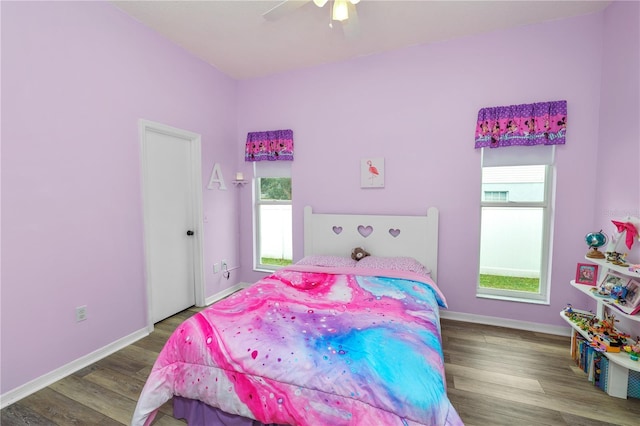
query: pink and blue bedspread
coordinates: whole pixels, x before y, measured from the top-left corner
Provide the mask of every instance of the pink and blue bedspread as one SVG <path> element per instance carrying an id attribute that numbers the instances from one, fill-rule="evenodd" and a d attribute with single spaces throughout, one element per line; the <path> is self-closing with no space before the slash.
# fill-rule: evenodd
<path id="1" fill-rule="evenodd" d="M 141 395 L 132 420 L 133 426 L 150 424 L 158 408 L 175 395 L 197 400 L 230 413 L 269 423 L 297 425 L 462 425 L 460 418 L 447 398 L 439 320 L 439 306 L 446 307 L 445 300 L 437 286 L 428 278 L 413 273 L 403 272 L 358 270 L 355 276 L 353 268 L 332 268 L 308 266 L 293 266 L 281 270 L 196 314 L 177 328 L 159 355 Z"/>

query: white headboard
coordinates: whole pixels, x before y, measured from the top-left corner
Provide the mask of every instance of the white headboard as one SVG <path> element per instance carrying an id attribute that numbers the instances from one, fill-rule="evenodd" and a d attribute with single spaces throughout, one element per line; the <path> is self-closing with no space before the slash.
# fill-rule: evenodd
<path id="1" fill-rule="evenodd" d="M 336 214 L 323 214 L 313 213 L 311 206 L 305 206 L 304 211 L 304 255 L 327 255 L 350 256 L 352 249 L 356 247 L 362 247 L 372 255 L 388 257 L 395 256 L 412 256 L 431 270 L 431 276 L 436 282 L 437 276 L 438 238 L 438 228 L 439 212 L 435 207 L 428 208 L 426 216 L 396 216 L 374 215 Z"/>

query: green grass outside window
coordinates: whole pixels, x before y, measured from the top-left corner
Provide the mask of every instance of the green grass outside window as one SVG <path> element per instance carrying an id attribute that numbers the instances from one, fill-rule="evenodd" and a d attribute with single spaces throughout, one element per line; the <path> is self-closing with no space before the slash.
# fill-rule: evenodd
<path id="1" fill-rule="evenodd" d="M 267 258 L 263 258 L 265 257 L 261 258 L 261 263 L 264 265 L 285 266 L 292 264 L 292 260 L 290 259 L 285 259 Z"/>
<path id="2" fill-rule="evenodd" d="M 520 277 L 504 276 L 480 274 L 480 287 L 487 288 L 510 290 L 530 292 L 539 292 L 539 278 L 528 278 Z"/>

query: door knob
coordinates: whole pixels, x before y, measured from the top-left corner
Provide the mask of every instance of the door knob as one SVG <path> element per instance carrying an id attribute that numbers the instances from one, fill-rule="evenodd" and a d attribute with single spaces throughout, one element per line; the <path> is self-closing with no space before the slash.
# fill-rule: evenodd
<path id="1" fill-rule="evenodd" d="M 194 235 L 194 231 L 190 230 L 188 230 L 187 233 L 188 236 L 190 236 Z"/>

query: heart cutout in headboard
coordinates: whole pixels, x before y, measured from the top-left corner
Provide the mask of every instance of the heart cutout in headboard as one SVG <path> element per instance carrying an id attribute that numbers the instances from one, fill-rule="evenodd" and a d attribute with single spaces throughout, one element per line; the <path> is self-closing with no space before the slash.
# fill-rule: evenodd
<path id="1" fill-rule="evenodd" d="M 333 232 L 337 235 L 338 235 L 342 232 L 343 228 L 340 226 L 333 226 Z"/>
<path id="2" fill-rule="evenodd" d="M 372 226 L 367 226 L 359 225 L 357 229 L 361 236 L 365 238 L 367 238 L 373 231 L 373 230 Z"/>
<path id="3" fill-rule="evenodd" d="M 394 229 L 392 228 L 388 231 L 391 236 L 394 237 L 394 238 L 399 236 L 401 231 L 399 230 L 401 229 Z"/>

